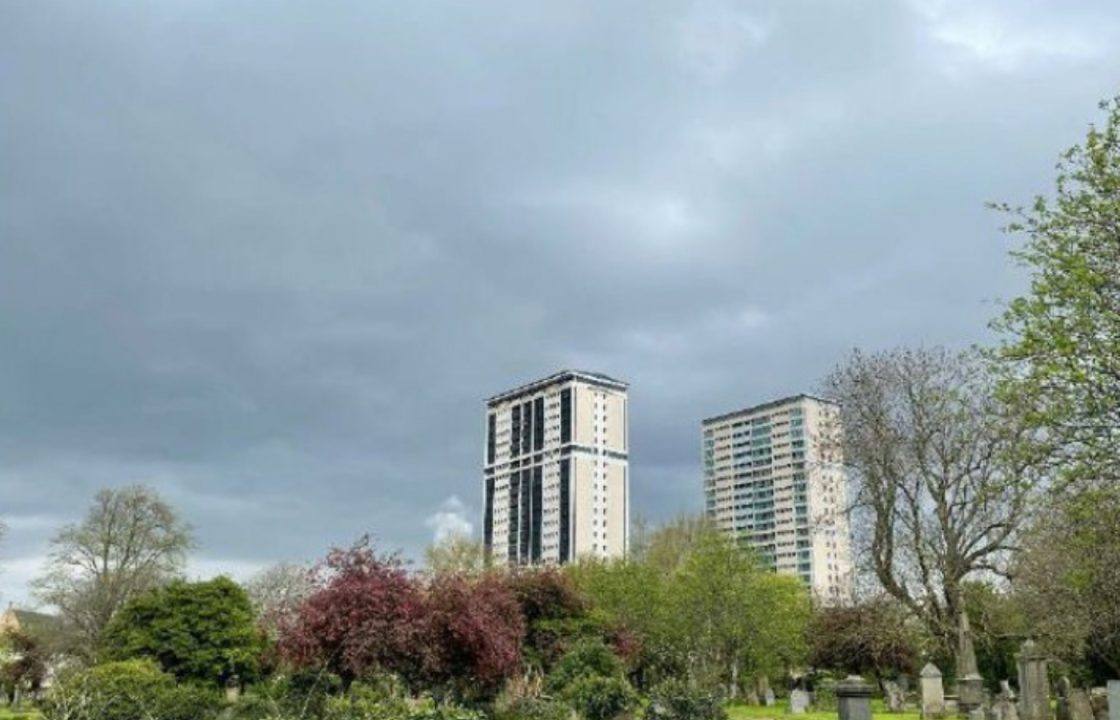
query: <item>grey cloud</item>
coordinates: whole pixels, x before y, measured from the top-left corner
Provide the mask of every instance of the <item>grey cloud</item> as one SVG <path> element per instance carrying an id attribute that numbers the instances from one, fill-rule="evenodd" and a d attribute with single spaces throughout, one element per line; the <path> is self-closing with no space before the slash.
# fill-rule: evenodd
<path id="1" fill-rule="evenodd" d="M 847 348 L 921 341 L 963 344 L 983 339 L 996 302 L 1022 286 L 985 200 L 1024 200 L 1047 188 L 1055 154 L 1082 134 L 1098 99 L 1116 93 L 1120 16 L 1113 3 L 926 2 L 310 3 L 9 3 L 0 10 L 0 485 L 0 513 L 13 527 L 1 554 L 25 574 L 51 531 L 33 518 L 76 518 L 97 486 L 150 481 L 184 509 L 203 540 L 198 567 L 251 567 L 274 558 L 308 558 L 367 529 L 415 556 L 432 535 L 424 521 L 455 495 L 476 515 L 483 397 L 561 366 L 588 366 L 632 380 L 635 508 L 652 519 L 699 507 L 697 421 L 727 408 L 812 387 Z M 22 580 L 4 594 L 23 597 Z"/>

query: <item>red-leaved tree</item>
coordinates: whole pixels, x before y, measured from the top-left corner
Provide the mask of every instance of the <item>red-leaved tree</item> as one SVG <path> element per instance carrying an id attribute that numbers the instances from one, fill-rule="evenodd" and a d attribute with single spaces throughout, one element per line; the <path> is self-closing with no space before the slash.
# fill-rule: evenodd
<path id="1" fill-rule="evenodd" d="M 525 622 L 516 598 L 502 578 L 492 573 L 473 578 L 452 572 L 434 576 L 427 588 L 426 617 L 426 674 L 429 681 L 447 688 L 461 698 L 477 698 L 489 696 L 498 691 L 504 681 L 519 671 L 521 664 Z"/>
<path id="2" fill-rule="evenodd" d="M 280 627 L 278 646 L 283 656 L 298 666 L 322 667 L 338 675 L 346 686 L 359 677 L 378 670 L 397 673 L 406 678 L 414 678 L 422 670 L 425 633 L 425 602 L 421 591 L 396 555 L 378 555 L 366 536 L 348 549 L 333 549 L 315 572 L 316 588 L 293 616 Z"/>

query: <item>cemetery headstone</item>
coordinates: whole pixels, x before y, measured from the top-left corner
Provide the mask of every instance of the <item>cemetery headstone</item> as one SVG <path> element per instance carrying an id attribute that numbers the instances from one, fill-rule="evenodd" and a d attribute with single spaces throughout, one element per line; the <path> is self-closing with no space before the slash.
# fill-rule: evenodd
<path id="1" fill-rule="evenodd" d="M 945 700 L 942 682 L 942 672 L 930 662 L 922 670 L 920 674 L 921 704 L 921 717 L 926 718 L 937 718 L 945 714 Z"/>
<path id="2" fill-rule="evenodd" d="M 804 714 L 810 703 L 810 698 L 808 692 L 799 688 L 790 691 L 789 701 L 791 714 Z"/>
<path id="3" fill-rule="evenodd" d="M 1120 720 L 1120 680 L 1109 680 L 1107 684 L 1107 703 L 1109 720 Z"/>
<path id="4" fill-rule="evenodd" d="M 1020 694 L 1018 712 L 1021 720 L 1049 720 L 1050 709 L 1048 676 L 1046 659 L 1032 639 L 1028 639 L 1022 646 L 1019 658 L 1019 686 Z"/>
<path id="5" fill-rule="evenodd" d="M 776 704 L 776 700 L 775 695 L 773 691 L 770 687 L 767 687 L 764 692 L 763 697 L 763 704 L 768 707 L 772 707 Z"/>
<path id="6" fill-rule="evenodd" d="M 890 712 L 902 712 L 904 703 L 904 691 L 898 682 L 891 680 L 886 680 L 883 684 L 885 700 L 887 707 Z"/>
<path id="7" fill-rule="evenodd" d="M 1069 691 L 1068 702 L 1069 714 L 1070 720 L 1094 720 L 1094 714 L 1091 705 L 1088 693 L 1084 688 L 1074 687 Z"/>
<path id="8" fill-rule="evenodd" d="M 835 692 L 838 704 L 838 714 L 839 720 L 871 720 L 870 700 L 873 688 L 857 675 L 852 675 L 835 686 Z"/>

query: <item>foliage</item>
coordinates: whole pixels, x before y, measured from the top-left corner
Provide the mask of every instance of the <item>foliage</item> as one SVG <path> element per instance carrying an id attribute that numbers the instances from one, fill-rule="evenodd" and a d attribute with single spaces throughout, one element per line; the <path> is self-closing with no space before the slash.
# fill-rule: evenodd
<path id="1" fill-rule="evenodd" d="M 514 594 L 498 575 L 488 574 L 472 578 L 459 574 L 442 574 L 433 578 L 428 587 L 424 607 L 424 640 L 428 648 L 425 660 L 425 675 L 428 680 L 451 688 L 458 698 L 474 698 L 492 696 L 500 687 L 502 682 L 517 672 L 521 665 L 521 642 L 525 628 L 520 608 Z"/>
<path id="2" fill-rule="evenodd" d="M 888 596 L 878 596 L 861 602 L 817 608 L 807 628 L 806 636 L 809 647 L 808 663 L 815 668 L 835 670 L 857 674 L 872 674 L 878 677 L 891 677 L 897 673 L 912 674 L 917 670 L 920 640 L 910 623 L 908 614 L 900 604 Z"/>
<path id="3" fill-rule="evenodd" d="M 949 655 L 955 652 L 957 619 L 963 606 L 962 583 L 976 572 L 1005 572 L 1007 556 L 1022 525 L 1040 473 L 1035 455 L 1024 451 L 1033 431 L 995 397 L 995 378 L 977 353 L 932 349 L 900 349 L 869 355 L 856 351 L 825 380 L 825 393 L 840 403 L 839 428 L 829 427 L 823 432 L 824 442 L 838 444 L 832 454 L 843 459 L 855 484 L 854 526 L 862 529 L 855 538 L 860 557 L 883 590 L 902 603 Z"/>
<path id="4" fill-rule="evenodd" d="M 611 720 L 635 708 L 638 703 L 638 695 L 623 677 L 593 676 L 586 675 L 578 678 L 564 689 L 563 697 L 579 714 L 585 720 Z"/>
<path id="5" fill-rule="evenodd" d="M 321 716 L 323 720 L 483 720 L 483 716 L 476 711 L 450 704 L 438 704 L 429 699 L 416 700 L 396 692 L 386 692 L 385 688 L 356 683 L 344 694 L 328 698 Z"/>
<path id="6" fill-rule="evenodd" d="M 222 685 L 232 678 L 251 681 L 256 677 L 263 640 L 254 623 L 254 611 L 244 590 L 229 578 L 219 577 L 211 581 L 191 583 L 177 581 L 132 600 L 117 613 L 106 630 L 104 644 L 107 657 L 116 660 L 147 657 L 157 661 L 163 669 L 180 679 Z"/>
<path id="7" fill-rule="evenodd" d="M 623 665 L 617 656 L 601 641 L 593 639 L 586 639 L 578 643 L 559 660 L 547 679 L 547 687 L 554 692 L 563 691 L 581 678 L 590 677 L 622 677 L 624 672 Z"/>
<path id="8" fill-rule="evenodd" d="M 245 588 L 261 626 L 271 635 L 275 635 L 280 625 L 293 619 L 303 601 L 315 590 L 311 568 L 302 564 L 285 562 L 276 564 L 259 572 L 246 583 Z"/>
<path id="9" fill-rule="evenodd" d="M 737 694 L 741 671 L 765 675 L 800 661 L 804 655 L 804 626 L 810 614 L 807 588 L 796 578 L 773 573 L 759 564 L 753 554 L 713 527 L 698 534 L 692 548 L 672 577 L 673 589 L 667 601 L 673 616 L 686 636 L 690 672 L 695 680 L 726 683 L 733 698 Z"/>
<path id="10" fill-rule="evenodd" d="M 963 585 L 965 607 L 970 619 L 979 672 L 990 690 L 998 691 L 1000 680 L 1016 677 L 1018 672 L 1017 659 L 1022 640 L 1031 633 L 1020 606 L 1013 594 L 999 590 L 985 582 L 971 581 Z"/>
<path id="11" fill-rule="evenodd" d="M 6 650 L 0 656 L 0 692 L 9 698 L 14 697 L 16 688 L 32 692 L 38 692 L 47 676 L 48 664 L 48 656 L 42 644 L 32 634 L 19 630 L 9 629 L 0 634 L 0 650 Z"/>
<path id="12" fill-rule="evenodd" d="M 1040 516 L 1026 537 L 1016 570 L 1015 593 L 1027 617 L 1033 633 L 1049 653 L 1075 668 L 1081 667 L 1100 681 L 1120 674 L 1120 575 L 1120 490 L 1089 490 L 1052 506 Z"/>
<path id="13" fill-rule="evenodd" d="M 235 720 L 275 720 L 281 718 L 311 718 L 323 716 L 328 698 L 339 693 L 341 688 L 341 678 L 321 671 L 302 671 L 290 674 L 277 674 L 266 681 L 253 684 L 231 710 Z"/>
<path id="14" fill-rule="evenodd" d="M 1012 217 L 1007 232 L 1025 238 L 1025 244 L 1013 254 L 1031 273 L 1029 293 L 1012 301 L 994 325 L 1005 337 L 994 356 L 1000 361 L 1002 397 L 1035 427 L 1045 430 L 1040 450 L 1051 454 L 1057 469 L 1066 479 L 1103 488 L 1120 482 L 1120 369 L 1120 101 L 1120 96 L 1100 106 L 1108 114 L 1102 127 L 1091 127 L 1083 143 L 1064 152 L 1057 168 L 1056 193 L 1052 201 L 1039 196 L 1028 209 L 997 206 Z"/>
<path id="15" fill-rule="evenodd" d="M 88 655 L 96 648 L 102 633 L 114 614 L 130 600 L 168 581 L 179 573 L 192 543 L 190 529 L 154 491 L 141 485 L 100 491 L 81 524 L 65 526 L 52 540 L 52 550 L 47 573 L 35 581 L 36 594 L 43 602 L 59 609 L 61 619 L 73 635 L 72 652 Z"/>
<path id="16" fill-rule="evenodd" d="M 216 692 L 185 685 L 177 685 L 173 677 L 163 672 L 149 659 L 103 664 L 65 676 L 50 690 L 43 705 L 44 720 L 205 720 L 216 717 L 221 704 Z"/>
<path id="17" fill-rule="evenodd" d="M 491 720 L 570 720 L 572 709 L 566 704 L 556 700 L 537 697 L 520 697 L 513 700 L 496 702 L 491 712 Z"/>
<path id="18" fill-rule="evenodd" d="M 631 559 L 611 562 L 584 561 L 569 570 L 578 585 L 591 600 L 593 616 L 631 636 L 629 644 L 634 647 L 631 676 L 639 688 L 648 688 L 662 680 L 682 674 L 696 682 L 726 684 L 733 693 L 747 672 L 771 672 L 801 661 L 805 652 L 803 632 L 810 613 L 807 589 L 796 579 L 775 574 L 758 564 L 752 553 L 736 544 L 706 522 L 684 519 L 650 535 Z"/>
<path id="19" fill-rule="evenodd" d="M 459 533 L 453 533 L 425 549 L 425 564 L 429 574 L 436 575 L 445 573 L 466 574 L 478 574 L 488 570 L 488 562 L 482 543 L 466 535 Z"/>
<path id="20" fill-rule="evenodd" d="M 654 687 L 650 694 L 650 701 L 644 717 L 648 720 L 726 720 L 727 716 L 723 697 L 720 693 L 693 686 L 682 680 L 674 678 L 665 681 Z"/>
<path id="21" fill-rule="evenodd" d="M 348 549 L 334 549 L 316 570 L 316 589 L 301 606 L 298 613 L 280 628 L 279 646 L 284 656 L 299 666 L 323 667 L 342 678 L 345 685 L 374 670 L 395 672 L 407 677 L 417 677 L 423 661 L 416 650 L 424 646 L 424 599 L 419 588 L 396 556 L 376 554 L 366 537 Z"/>

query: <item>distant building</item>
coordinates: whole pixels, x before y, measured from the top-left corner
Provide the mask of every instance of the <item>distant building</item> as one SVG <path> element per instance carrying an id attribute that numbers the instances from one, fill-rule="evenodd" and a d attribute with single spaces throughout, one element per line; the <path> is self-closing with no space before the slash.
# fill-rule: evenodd
<path id="1" fill-rule="evenodd" d="M 584 555 L 604 558 L 624 556 L 629 545 L 628 408 L 628 384 L 597 373 L 566 370 L 491 397 L 486 403 L 483 489 L 484 507 L 483 530 L 486 550 L 495 561 L 515 564 L 566 563 Z"/>
<path id="2" fill-rule="evenodd" d="M 717 526 L 754 548 L 762 560 L 779 572 L 801 577 L 821 600 L 836 602 L 849 596 L 851 591 L 850 537 L 846 513 L 847 487 L 838 445 L 828 440 L 839 430 L 839 407 L 830 401 L 802 394 L 706 419 L 702 423 L 702 451 L 707 515 Z"/>

